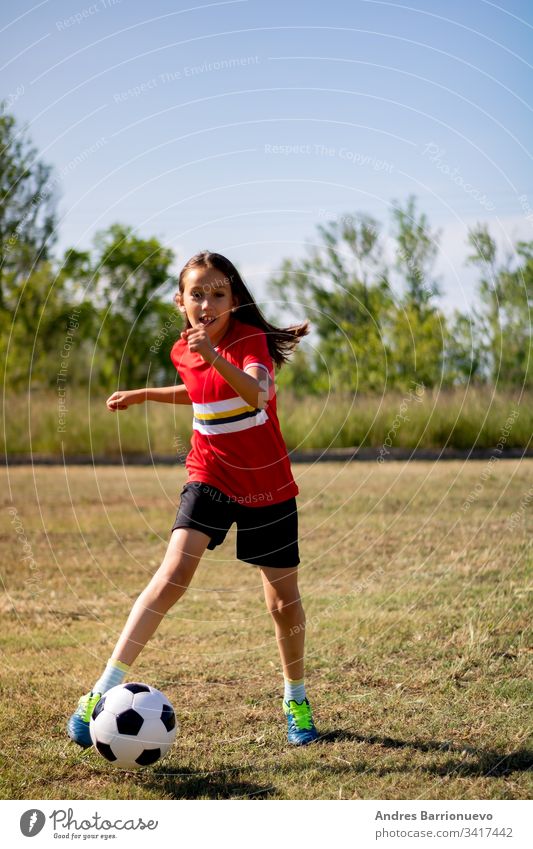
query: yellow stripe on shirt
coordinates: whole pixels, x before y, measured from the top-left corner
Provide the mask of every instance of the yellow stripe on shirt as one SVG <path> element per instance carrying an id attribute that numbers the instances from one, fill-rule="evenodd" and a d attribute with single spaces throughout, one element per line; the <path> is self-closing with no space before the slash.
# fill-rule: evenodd
<path id="1" fill-rule="evenodd" d="M 195 411 L 195 418 L 202 421 L 214 421 L 243 413 L 246 412 L 252 412 L 255 408 L 250 405 L 214 413 L 199 413 Z"/>

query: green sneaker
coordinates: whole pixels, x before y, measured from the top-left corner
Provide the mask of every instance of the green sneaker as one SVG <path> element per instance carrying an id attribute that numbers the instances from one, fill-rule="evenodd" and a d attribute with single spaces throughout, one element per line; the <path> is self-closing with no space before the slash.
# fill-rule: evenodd
<path id="1" fill-rule="evenodd" d="M 87 748 L 92 745 L 89 728 L 90 719 L 96 705 L 102 697 L 100 693 L 94 693 L 91 691 L 80 698 L 77 709 L 71 716 L 67 724 L 67 731 L 69 738 L 82 747 Z"/>
<path id="2" fill-rule="evenodd" d="M 291 699 L 289 702 L 283 701 L 283 709 L 287 718 L 288 728 L 288 742 L 294 745 L 306 745 L 313 742 L 318 739 L 319 735 L 313 721 L 311 709 L 308 699 L 306 697 L 301 703 Z"/>

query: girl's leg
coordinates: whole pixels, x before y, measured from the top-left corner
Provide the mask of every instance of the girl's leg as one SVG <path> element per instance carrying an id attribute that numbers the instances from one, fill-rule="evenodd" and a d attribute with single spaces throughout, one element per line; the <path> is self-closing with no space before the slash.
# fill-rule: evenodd
<path id="1" fill-rule="evenodd" d="M 135 603 L 112 654 L 112 659 L 130 665 L 132 664 L 156 630 L 165 614 L 186 591 L 210 539 L 207 534 L 192 528 L 178 528 L 172 533 L 166 553 L 161 565 Z"/>
<path id="2" fill-rule="evenodd" d="M 274 619 L 276 636 L 282 663 L 285 682 L 283 708 L 288 724 L 288 743 L 301 746 L 313 743 L 319 736 L 312 717 L 311 707 L 306 696 L 304 680 L 304 662 L 305 616 L 297 584 L 297 567 L 276 569 L 261 567 L 266 604 Z"/>
<path id="3" fill-rule="evenodd" d="M 282 568 L 261 567 L 261 571 L 266 605 L 274 620 L 275 631 L 285 679 L 299 680 L 304 678 L 305 616 L 299 592 L 297 580 L 298 567 Z"/>
<path id="4" fill-rule="evenodd" d="M 137 657 L 157 628 L 164 615 L 185 592 L 209 541 L 208 535 L 195 529 L 181 528 L 173 532 L 162 564 L 134 605 L 112 655 L 103 673 L 90 692 L 80 698 L 78 706 L 67 723 L 67 733 L 73 741 L 84 748 L 93 744 L 90 735 L 90 717 L 101 695 L 122 682 L 127 668 Z"/>

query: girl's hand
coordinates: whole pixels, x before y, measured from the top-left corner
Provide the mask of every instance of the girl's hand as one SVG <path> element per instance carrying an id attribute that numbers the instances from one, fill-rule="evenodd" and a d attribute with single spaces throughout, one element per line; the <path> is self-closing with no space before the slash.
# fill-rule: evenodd
<path id="1" fill-rule="evenodd" d="M 207 362 L 211 362 L 216 358 L 217 354 L 203 325 L 198 325 L 195 327 L 189 328 L 181 333 L 181 338 L 187 341 L 190 351 L 199 353 Z"/>
<path id="2" fill-rule="evenodd" d="M 111 411 L 125 410 L 130 406 L 142 403 L 145 399 L 145 394 L 143 390 L 126 390 L 122 391 L 116 391 L 107 399 L 106 404 L 107 408 Z"/>

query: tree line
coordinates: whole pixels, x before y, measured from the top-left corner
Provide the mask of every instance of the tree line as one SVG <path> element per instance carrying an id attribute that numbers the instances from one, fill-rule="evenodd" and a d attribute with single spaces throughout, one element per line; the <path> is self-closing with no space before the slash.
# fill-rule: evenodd
<path id="1" fill-rule="evenodd" d="M 389 230 L 365 212 L 348 214 L 319 225 L 312 245 L 302 257 L 285 259 L 267 283 L 272 308 L 264 309 L 268 319 L 284 326 L 296 320 L 296 312 L 310 319 L 313 333 L 293 354 L 292 362 L 280 372 L 279 382 L 299 395 L 362 391 L 405 390 L 417 383 L 429 387 L 476 383 L 508 388 L 531 387 L 531 311 L 533 300 L 533 242 L 517 241 L 511 253 L 501 256 L 487 225 L 481 222 L 468 232 L 465 261 L 477 267 L 477 297 L 469 310 L 446 315 L 440 304 L 441 291 L 435 273 L 440 238 L 411 195 L 405 202 L 393 201 Z M 183 323 L 170 297 L 177 289 L 176 256 L 155 237 L 140 238 L 131 227 L 117 223 L 98 233 L 88 251 L 72 249 L 56 254 L 58 181 L 51 167 L 42 161 L 23 128 L 4 109 L 0 117 L 0 342 L 6 386 L 12 390 L 93 383 L 106 389 L 175 381 L 177 376 L 168 356 Z"/>

